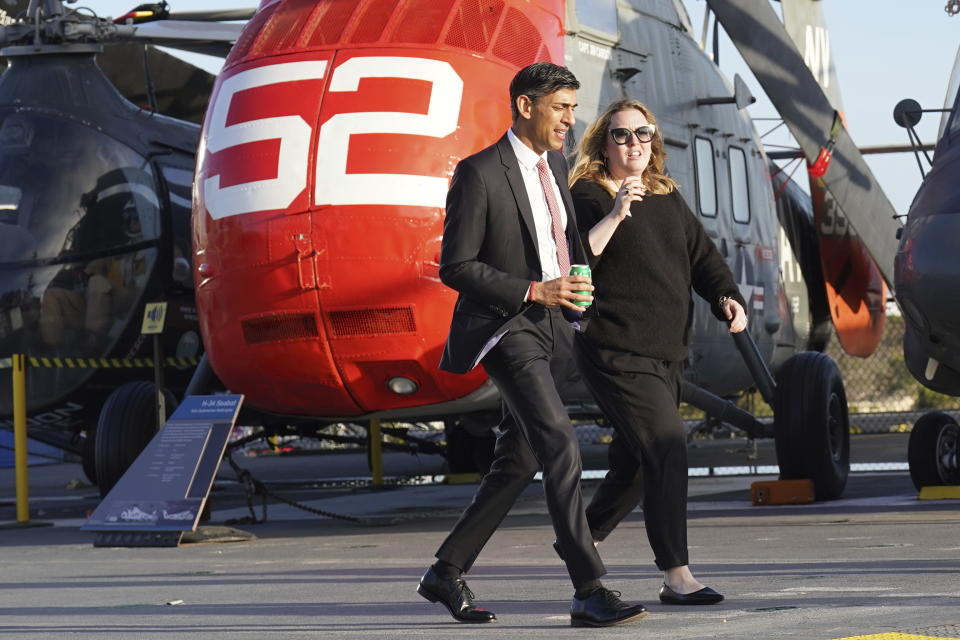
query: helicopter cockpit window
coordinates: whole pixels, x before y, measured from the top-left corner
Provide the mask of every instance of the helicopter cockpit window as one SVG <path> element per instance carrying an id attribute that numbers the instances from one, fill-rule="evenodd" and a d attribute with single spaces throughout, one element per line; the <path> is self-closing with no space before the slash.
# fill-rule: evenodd
<path id="1" fill-rule="evenodd" d="M 952 140 L 960 134 L 960 90 L 958 90 L 955 97 L 951 112 L 949 113 L 948 130 Z"/>
<path id="2" fill-rule="evenodd" d="M 160 235 L 160 210 L 155 175 L 146 159 L 114 138 L 70 119 L 23 109 L 0 110 L 0 316 L 14 319 L 0 326 L 0 352 L 26 351 L 40 355 L 102 356 L 119 337 L 146 286 L 157 252 L 155 245 Z"/>
<path id="3" fill-rule="evenodd" d="M 0 236 L 0 264 L 95 253 L 119 248 L 159 237 L 158 206 L 154 176 L 148 163 L 138 154 L 109 136 L 72 121 L 24 111 L 0 113 L 0 223 L 17 229 L 4 228 Z M 15 234 L 21 240 L 15 243 L 2 241 L 2 237 Z"/>
<path id="4" fill-rule="evenodd" d="M 750 220 L 750 206 L 746 156 L 743 150 L 737 147 L 729 147 L 728 152 L 729 173 L 731 185 L 731 202 L 734 221 L 747 224 Z"/>
<path id="5" fill-rule="evenodd" d="M 618 33 L 618 18 L 616 0 L 577 0 L 575 7 L 576 19 L 579 25 L 604 34 L 616 37 Z"/>
<path id="6" fill-rule="evenodd" d="M 951 74 L 946 94 L 944 108 L 951 110 L 943 113 L 940 126 L 938 133 L 938 141 L 947 131 L 952 136 L 956 136 L 960 129 L 960 115 L 957 114 L 960 109 L 960 49 L 958 49 Z"/>
<path id="7" fill-rule="evenodd" d="M 716 185 L 713 144 L 708 138 L 696 137 L 695 142 L 696 172 L 698 203 L 701 214 L 708 217 L 715 217 L 717 213 Z"/>

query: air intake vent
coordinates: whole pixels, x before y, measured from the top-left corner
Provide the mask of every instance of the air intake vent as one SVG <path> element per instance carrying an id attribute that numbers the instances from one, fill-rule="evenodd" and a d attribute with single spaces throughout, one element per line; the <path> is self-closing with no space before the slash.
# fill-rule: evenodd
<path id="1" fill-rule="evenodd" d="M 241 322 L 245 341 L 249 344 L 290 340 L 309 339 L 318 337 L 316 318 L 313 313 L 285 313 L 283 314 L 273 314 L 245 319 Z"/>
<path id="2" fill-rule="evenodd" d="M 391 39 L 395 42 L 430 44 L 436 42 L 439 38 L 443 27 L 452 7 L 453 0 L 408 0 L 406 4 L 406 12 L 395 30 Z"/>
<path id="3" fill-rule="evenodd" d="M 417 331 L 412 308 L 408 307 L 393 307 L 391 308 L 364 309 L 329 312 L 332 328 L 333 337 L 360 336 L 405 333 L 411 333 Z"/>
<path id="4" fill-rule="evenodd" d="M 350 38 L 351 43 L 367 43 L 379 40 L 386 24 L 395 11 L 399 0 L 371 0 L 367 5 L 361 17 Z"/>
<path id="5" fill-rule="evenodd" d="M 449 30 L 446 40 L 447 45 L 482 52 L 486 50 L 491 40 L 504 8 L 503 0 L 464 0 Z"/>
<path id="6" fill-rule="evenodd" d="M 521 68 L 535 62 L 542 43 L 542 39 L 536 28 L 523 13 L 514 8 L 509 8 L 493 50 L 495 55 Z"/>

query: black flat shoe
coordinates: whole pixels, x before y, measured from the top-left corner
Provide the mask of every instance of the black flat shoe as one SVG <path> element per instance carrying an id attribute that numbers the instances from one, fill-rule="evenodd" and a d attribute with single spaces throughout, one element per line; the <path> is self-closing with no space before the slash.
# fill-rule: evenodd
<path id="1" fill-rule="evenodd" d="M 687 594 L 680 594 L 675 592 L 664 583 L 659 592 L 659 596 L 661 603 L 665 604 L 682 605 L 706 605 L 718 603 L 724 599 L 723 595 L 708 587 L 705 587 L 697 591 Z"/>
<path id="2" fill-rule="evenodd" d="M 494 613 L 475 606 L 473 601 L 474 595 L 462 578 L 450 579 L 442 578 L 430 567 L 421 579 L 417 590 L 418 594 L 431 602 L 439 602 L 445 606 L 455 620 L 465 623 L 486 623 L 493 622 L 497 619 Z"/>
<path id="3" fill-rule="evenodd" d="M 622 624 L 643 618 L 648 615 L 646 608 L 642 604 L 628 605 L 619 600 L 619 592 L 600 587 L 592 592 L 587 598 L 581 599 L 574 597 L 570 614 L 572 627 L 604 627 Z"/>

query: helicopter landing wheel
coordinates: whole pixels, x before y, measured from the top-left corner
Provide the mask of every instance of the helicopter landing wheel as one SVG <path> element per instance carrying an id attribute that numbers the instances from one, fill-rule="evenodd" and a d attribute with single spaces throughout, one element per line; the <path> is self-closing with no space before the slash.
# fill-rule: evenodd
<path id="1" fill-rule="evenodd" d="M 839 498 L 845 487 L 850 466 L 849 420 L 842 376 L 835 362 L 825 354 L 809 351 L 796 354 L 786 361 L 777 374 L 774 403 L 776 452 L 782 479 L 810 478 L 813 482 L 817 501 Z"/>
<path id="2" fill-rule="evenodd" d="M 960 464 L 958 464 L 958 444 L 960 444 L 960 427 L 955 419 L 945 412 L 936 411 L 927 413 L 920 417 L 914 425 L 910 437 L 908 447 L 908 461 L 911 480 L 918 491 L 925 486 L 960 485 Z"/>
<path id="3" fill-rule="evenodd" d="M 125 384 L 113 391 L 108 397 L 100 413 L 95 434 L 95 471 L 101 496 L 105 496 L 148 444 L 158 430 L 156 415 L 155 385 L 151 382 L 139 381 Z M 170 391 L 164 389 L 166 417 L 172 413 L 176 405 L 176 399 Z"/>
<path id="4" fill-rule="evenodd" d="M 91 484 L 97 485 L 95 454 L 95 428 L 88 428 L 85 433 L 80 453 L 82 470 Z"/>

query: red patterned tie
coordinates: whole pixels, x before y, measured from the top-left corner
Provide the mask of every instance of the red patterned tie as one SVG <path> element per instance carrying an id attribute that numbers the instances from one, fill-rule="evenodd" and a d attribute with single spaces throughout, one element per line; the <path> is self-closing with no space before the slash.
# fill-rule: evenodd
<path id="1" fill-rule="evenodd" d="M 557 255 L 561 276 L 569 275 L 570 265 L 568 247 L 560 209 L 555 196 L 552 177 L 549 172 L 545 161 L 542 157 L 536 165 L 538 171 L 541 185 L 545 195 L 547 206 L 551 216 L 553 237 L 556 245 Z"/>

